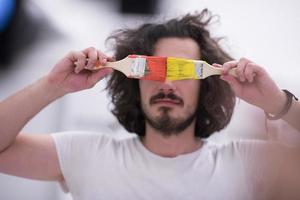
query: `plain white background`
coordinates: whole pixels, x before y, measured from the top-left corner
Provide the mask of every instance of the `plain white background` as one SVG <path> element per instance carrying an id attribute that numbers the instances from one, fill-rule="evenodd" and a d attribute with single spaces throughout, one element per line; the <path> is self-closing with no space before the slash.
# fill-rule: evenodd
<path id="1" fill-rule="evenodd" d="M 220 1 L 216 0 L 161 0 L 158 15 L 153 17 L 149 20 L 160 18 L 168 18 L 207 8 L 220 17 L 220 22 L 213 25 L 211 29 L 214 36 L 226 36 L 221 45 L 236 59 L 246 57 L 265 67 L 281 88 L 287 88 L 300 97 L 299 77 L 300 69 L 298 59 L 300 55 L 300 44 L 299 40 L 300 30 L 300 3 L 296 0 L 264 0 L 241 1 L 235 0 Z M 14 63 L 17 67 L 9 73 L 0 75 L 0 95 L 1 99 L 31 83 L 48 72 L 57 61 L 70 50 L 79 50 L 91 46 L 101 49 L 105 52 L 110 53 L 104 43 L 107 36 L 115 29 L 127 27 L 133 27 L 149 19 L 144 16 L 131 15 L 123 16 L 117 13 L 117 4 L 107 0 L 42 0 L 44 1 L 35 0 L 28 3 L 28 8 L 34 15 L 35 11 L 31 4 L 39 7 L 48 19 L 50 24 L 64 35 L 59 39 L 51 39 L 43 41 L 30 49 Z M 105 81 L 101 81 L 96 87 L 90 90 L 66 96 L 47 108 L 39 114 L 24 128 L 24 132 L 30 132 L 39 134 L 78 129 L 102 131 L 116 133 L 122 133 L 123 131 L 108 110 L 109 101 L 103 88 L 105 87 Z M 250 138 L 273 139 L 291 142 L 298 138 L 295 130 L 288 128 L 283 122 L 269 123 L 274 134 L 265 134 L 264 119 L 262 111 L 239 100 L 231 124 L 221 133 L 217 133 L 212 139 L 221 141 L 225 139 L 236 138 Z M 67 199 L 58 184 L 28 180 L 0 174 L 0 200 L 12 200 Z"/>

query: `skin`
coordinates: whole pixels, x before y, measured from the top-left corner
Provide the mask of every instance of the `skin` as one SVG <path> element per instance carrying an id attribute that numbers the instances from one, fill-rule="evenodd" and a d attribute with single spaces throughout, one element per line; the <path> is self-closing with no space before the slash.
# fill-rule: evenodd
<path id="1" fill-rule="evenodd" d="M 142 107 L 150 116 L 156 117 L 162 115 L 160 108 L 162 107 L 166 107 L 170 109 L 168 113 L 171 118 L 175 120 L 178 119 L 185 119 L 187 116 L 196 111 L 196 107 L 198 100 L 198 95 L 200 87 L 200 80 L 190 80 L 170 81 L 160 82 L 156 81 L 140 80 L 140 88 Z M 157 133 L 158 131 L 146 123 L 146 131 L 143 143 L 149 150 L 158 155 L 172 157 L 182 154 L 193 152 L 201 146 L 201 141 L 195 139 L 194 134 L 195 121 L 194 119 L 190 126 L 186 129 L 179 133 L 166 137 L 163 134 Z M 200 51 L 196 42 L 191 39 L 167 38 L 159 40 L 156 44 L 154 50 L 154 56 L 178 57 L 190 59 L 200 59 Z M 160 91 L 166 94 L 172 92 L 183 100 L 183 105 L 177 104 L 169 99 L 162 99 L 152 105 L 150 103 L 150 98 L 159 92 Z"/>
<path id="2" fill-rule="evenodd" d="M 37 81 L 0 102 L 0 172 L 27 178 L 42 180 L 52 180 L 61 181 L 64 179 L 60 169 L 57 154 L 52 136 L 45 134 L 19 134 L 28 121 L 49 104 L 67 94 L 91 88 L 99 81 L 108 74 L 112 72 L 112 69 L 104 68 L 97 71 L 88 71 L 98 63 L 104 65 L 110 58 L 94 48 L 89 48 L 82 51 L 75 51 L 68 54 L 57 63 L 51 72 Z M 221 78 L 229 83 L 237 96 L 247 102 L 257 106 L 264 110 L 273 114 L 278 114 L 285 104 L 286 97 L 277 86 L 264 69 L 248 59 L 243 58 L 237 61 L 233 61 L 223 64 L 223 74 Z M 141 81 L 140 86 L 142 93 L 143 102 L 151 114 L 155 115 L 159 115 L 158 106 L 166 106 L 171 108 L 169 115 L 175 118 L 186 115 L 186 113 L 191 112 L 195 109 L 193 105 L 197 101 L 197 97 L 187 93 L 183 88 L 188 87 L 194 91 L 198 91 L 199 83 L 196 81 L 180 81 L 157 83 L 146 82 Z M 146 124 L 146 136 L 143 142 L 147 148 L 158 155 L 172 157 L 193 151 L 201 147 L 201 142 L 197 141 L 193 138 L 194 128 L 194 121 L 190 126 L 185 129 L 181 134 L 167 138 L 164 137 Z M 199 53 L 195 48 L 194 41 L 177 38 L 170 38 L 162 40 L 156 45 L 155 54 L 165 56 L 178 56 L 188 58 L 198 58 Z M 171 102 L 160 102 L 159 104 L 150 106 L 148 102 L 151 95 L 155 94 L 160 89 L 166 91 L 172 88 L 184 101 L 184 106 L 179 106 L 175 105 Z M 299 120 L 300 116 L 300 103 L 293 100 L 292 109 L 282 118 L 288 123 L 295 128 L 300 130 Z M 237 67 L 237 79 L 227 74 L 229 69 Z"/>

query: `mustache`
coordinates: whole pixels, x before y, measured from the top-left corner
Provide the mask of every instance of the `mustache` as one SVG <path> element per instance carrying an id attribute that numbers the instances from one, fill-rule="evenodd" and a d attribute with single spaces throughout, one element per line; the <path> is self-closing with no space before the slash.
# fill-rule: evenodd
<path id="1" fill-rule="evenodd" d="M 168 93 L 167 94 L 163 92 L 159 92 L 159 93 L 155 95 L 150 98 L 150 105 L 155 104 L 156 102 L 156 100 L 165 99 L 169 99 L 175 101 L 176 101 L 180 104 L 182 105 L 183 103 L 183 99 L 180 97 L 176 95 L 172 92 Z"/>

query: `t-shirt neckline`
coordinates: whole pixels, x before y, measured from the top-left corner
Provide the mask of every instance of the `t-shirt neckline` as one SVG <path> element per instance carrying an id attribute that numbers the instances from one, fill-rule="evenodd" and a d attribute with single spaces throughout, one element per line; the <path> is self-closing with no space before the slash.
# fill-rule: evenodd
<path id="1" fill-rule="evenodd" d="M 143 145 L 139 136 L 138 136 L 134 138 L 134 140 L 136 144 L 138 149 L 144 154 L 158 160 L 162 160 L 166 161 L 167 160 L 171 162 L 171 161 L 180 160 L 191 159 L 198 156 L 206 151 L 208 142 L 206 139 L 202 139 L 202 145 L 196 150 L 192 152 L 184 154 L 179 155 L 175 157 L 166 157 L 156 154 L 152 152 Z"/>

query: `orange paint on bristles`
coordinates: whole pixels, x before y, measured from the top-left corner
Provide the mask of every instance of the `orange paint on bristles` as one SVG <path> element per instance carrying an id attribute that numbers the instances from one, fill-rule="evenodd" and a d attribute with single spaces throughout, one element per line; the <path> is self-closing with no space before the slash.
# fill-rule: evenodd
<path id="1" fill-rule="evenodd" d="M 154 56 L 136 55 L 130 55 L 128 56 L 132 58 L 141 57 L 146 58 L 147 62 L 147 70 L 145 76 L 140 79 L 146 80 L 165 81 L 166 77 L 166 71 L 167 61 L 167 57 Z"/>
<path id="2" fill-rule="evenodd" d="M 165 81 L 166 77 L 166 71 L 167 61 L 167 57 L 149 56 L 147 58 L 147 64 L 148 70 L 146 74 L 142 79 L 147 80 L 164 81 Z"/>

